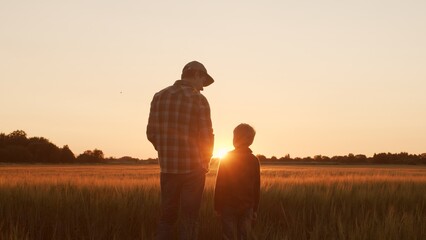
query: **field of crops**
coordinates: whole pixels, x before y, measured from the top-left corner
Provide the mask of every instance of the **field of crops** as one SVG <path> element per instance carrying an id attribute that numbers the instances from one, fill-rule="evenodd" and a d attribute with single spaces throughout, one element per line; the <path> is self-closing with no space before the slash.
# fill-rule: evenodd
<path id="1" fill-rule="evenodd" d="M 426 239 L 426 166 L 262 166 L 261 185 L 261 200 L 259 210 L 259 218 L 255 226 L 255 233 L 259 239 L 384 239 Z M 159 170 L 157 166 L 121 165 L 48 166 L 44 165 L 0 165 L 0 239 L 47 239 L 153 239 L 159 215 Z M 220 225 L 213 212 L 213 191 L 216 172 L 213 168 L 208 174 L 204 197 L 200 214 L 200 239 L 220 239 Z"/>

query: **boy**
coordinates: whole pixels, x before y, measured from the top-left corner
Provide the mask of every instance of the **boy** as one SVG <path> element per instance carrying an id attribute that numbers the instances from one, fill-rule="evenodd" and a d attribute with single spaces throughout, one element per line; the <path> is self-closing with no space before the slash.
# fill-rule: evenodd
<path id="1" fill-rule="evenodd" d="M 253 142 L 256 132 L 249 124 L 240 124 L 234 130 L 233 144 L 235 149 L 227 154 L 225 158 L 221 160 L 218 170 L 216 182 L 214 201 L 214 209 L 218 216 L 220 216 L 222 224 L 223 238 L 227 240 L 234 239 L 250 239 L 254 237 L 251 232 L 252 228 L 252 223 L 257 217 L 257 213 L 259 201 L 260 189 L 260 167 L 259 160 L 252 153 L 249 147 Z"/>

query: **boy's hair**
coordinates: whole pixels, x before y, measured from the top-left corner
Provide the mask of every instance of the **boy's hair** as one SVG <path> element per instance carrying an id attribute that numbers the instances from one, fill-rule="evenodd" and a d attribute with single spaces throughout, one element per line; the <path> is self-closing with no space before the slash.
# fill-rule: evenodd
<path id="1" fill-rule="evenodd" d="M 249 146 L 253 143 L 256 133 L 255 129 L 248 124 L 244 123 L 243 123 L 241 124 L 240 124 L 235 128 L 233 132 L 234 136 L 233 143 L 235 147 L 246 146 L 248 147 Z"/>

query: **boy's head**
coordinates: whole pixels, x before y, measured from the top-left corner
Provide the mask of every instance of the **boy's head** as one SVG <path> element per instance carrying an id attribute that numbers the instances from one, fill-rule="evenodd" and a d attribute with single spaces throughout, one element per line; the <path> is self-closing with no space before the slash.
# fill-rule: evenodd
<path id="1" fill-rule="evenodd" d="M 241 124 L 240 124 L 234 129 L 233 133 L 234 135 L 233 140 L 233 144 L 235 148 L 242 147 L 246 147 L 250 146 L 253 142 L 256 133 L 254 129 L 254 128 L 247 124 L 243 123 Z"/>

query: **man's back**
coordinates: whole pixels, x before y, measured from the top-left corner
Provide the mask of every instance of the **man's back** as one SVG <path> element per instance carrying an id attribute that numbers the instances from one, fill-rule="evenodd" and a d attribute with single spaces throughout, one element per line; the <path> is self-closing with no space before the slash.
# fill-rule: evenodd
<path id="1" fill-rule="evenodd" d="M 151 103 L 151 108 L 147 132 L 148 139 L 151 141 L 158 152 L 161 172 L 166 173 L 188 173 L 203 168 L 207 170 L 213 146 L 213 133 L 210 115 L 210 108 L 207 99 L 198 91 L 185 81 L 179 80 L 175 84 L 156 93 Z"/>

